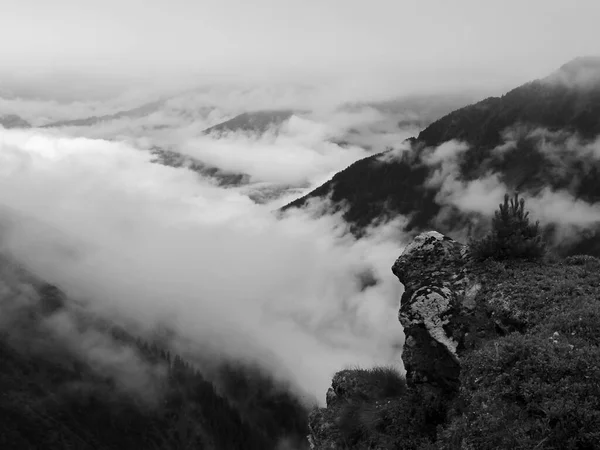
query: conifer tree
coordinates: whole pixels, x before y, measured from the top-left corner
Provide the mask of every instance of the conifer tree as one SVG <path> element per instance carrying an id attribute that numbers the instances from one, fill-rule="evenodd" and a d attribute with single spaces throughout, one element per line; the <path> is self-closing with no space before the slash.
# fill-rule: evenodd
<path id="1" fill-rule="evenodd" d="M 500 204 L 492 221 L 492 231 L 481 240 L 470 242 L 471 255 L 477 260 L 483 260 L 489 258 L 500 260 L 517 258 L 534 259 L 543 257 L 546 247 L 540 234 L 539 221 L 532 225 L 529 221 L 529 213 L 525 211 L 524 206 L 525 201 L 516 192 L 512 200 L 507 193 L 504 197 L 504 202 Z"/>

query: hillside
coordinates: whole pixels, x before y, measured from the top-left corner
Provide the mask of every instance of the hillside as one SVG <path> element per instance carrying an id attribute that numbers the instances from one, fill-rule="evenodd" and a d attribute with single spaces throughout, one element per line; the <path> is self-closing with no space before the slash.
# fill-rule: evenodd
<path id="1" fill-rule="evenodd" d="M 410 217 L 407 230 L 421 230 L 433 227 L 452 234 L 465 228 L 472 217 L 446 201 L 432 179 L 441 166 L 428 160 L 432 150 L 444 143 L 464 143 L 466 149 L 457 156 L 453 177 L 459 183 L 496 176 L 505 187 L 534 195 L 546 187 L 556 190 L 564 190 L 577 199 L 592 203 L 600 200 L 600 162 L 595 151 L 594 140 L 600 133 L 600 65 L 598 58 L 579 58 L 565 65 L 549 77 L 531 82 L 512 90 L 501 97 L 491 97 L 453 112 L 432 123 L 415 138 L 410 139 L 405 152 L 391 152 L 372 156 L 356 162 L 310 193 L 283 208 L 301 207 L 311 198 L 329 198 L 345 210 L 344 217 L 358 234 L 371 223 L 401 214 Z M 600 247 L 586 248 L 591 239 L 564 251 L 581 251 L 584 247 L 598 255 Z"/>
<path id="2" fill-rule="evenodd" d="M 273 111 L 262 111 L 246 112 L 238 115 L 228 120 L 211 127 L 204 130 L 204 134 L 216 134 L 218 135 L 231 132 L 248 132 L 262 134 L 266 132 L 270 129 L 279 126 L 290 118 L 295 112 L 291 110 L 275 110 Z"/>
<path id="3" fill-rule="evenodd" d="M 88 312 L 84 304 L 70 299 L 56 287 L 38 279 L 11 259 L 3 256 L 0 261 L 0 386 L 0 447 L 4 449 L 120 449 L 124 448 L 157 449 L 274 449 L 283 438 L 302 447 L 306 432 L 306 410 L 292 394 L 259 369 L 232 362 L 213 360 L 211 370 L 192 365 L 170 350 L 163 340 L 137 337 L 125 328 L 105 321 Z"/>
<path id="4" fill-rule="evenodd" d="M 126 118 L 131 119 L 140 118 L 151 114 L 159 110 L 160 107 L 164 104 L 164 100 L 159 100 L 142 105 L 138 107 L 127 110 L 120 111 L 113 114 L 109 114 L 100 116 L 94 116 L 83 118 L 53 122 L 42 126 L 42 128 L 67 127 L 78 127 L 91 126 L 110 121 Z"/>
<path id="5" fill-rule="evenodd" d="M 0 126 L 1 126 L 7 129 L 14 128 L 29 128 L 31 125 L 25 120 L 17 115 L 11 114 L 0 116 Z"/>
<path id="6" fill-rule="evenodd" d="M 534 449 L 600 449 L 600 351 L 598 347 L 600 312 L 600 259 L 584 256 L 535 261 L 515 260 L 475 262 L 467 247 L 434 231 L 418 235 L 393 265 L 393 272 L 405 287 L 398 316 L 407 337 L 402 357 L 406 370 L 406 377 L 392 367 L 342 370 L 334 376 L 327 398 L 327 408 L 315 409 L 310 416 L 310 438 L 313 450 L 334 448 L 351 449 L 455 450 Z"/>

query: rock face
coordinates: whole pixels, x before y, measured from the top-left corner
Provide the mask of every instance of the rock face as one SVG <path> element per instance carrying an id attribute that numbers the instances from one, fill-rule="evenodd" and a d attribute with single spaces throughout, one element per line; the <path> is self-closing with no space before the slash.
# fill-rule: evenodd
<path id="1" fill-rule="evenodd" d="M 459 389 L 460 361 L 462 351 L 473 347 L 478 339 L 484 339 L 497 332 L 494 324 L 477 304 L 475 298 L 481 286 L 476 277 L 469 270 L 469 258 L 466 246 L 435 231 L 419 234 L 406 248 L 391 269 L 405 287 L 399 312 L 399 320 L 404 328 L 406 339 L 402 357 L 407 372 L 406 379 L 409 391 L 445 399 L 452 398 Z M 336 374 L 327 395 L 327 408 L 312 411 L 309 421 L 310 431 L 309 440 L 312 449 L 377 448 L 388 448 L 381 438 L 366 437 L 361 447 L 349 447 L 340 436 L 337 426 L 344 406 L 356 401 L 369 392 L 368 386 L 362 386 L 358 371 L 345 370 Z M 409 392 L 404 401 L 411 397 Z"/>
<path id="2" fill-rule="evenodd" d="M 476 305 L 474 299 L 480 287 L 476 280 L 468 275 L 467 266 L 468 262 L 466 246 L 455 241 L 448 237 L 434 231 L 420 234 L 408 245 L 392 267 L 393 272 L 406 288 L 402 296 L 399 319 L 404 329 L 406 339 L 402 357 L 407 371 L 407 380 L 409 384 L 426 383 L 446 391 L 457 390 L 459 386 L 460 364 L 459 356 L 464 346 L 464 339 L 470 327 L 468 323 L 474 314 Z"/>
<path id="3" fill-rule="evenodd" d="M 364 398 L 371 388 L 365 385 L 363 380 L 356 371 L 348 370 L 342 370 L 334 375 L 331 386 L 326 394 L 326 400 L 327 408 L 318 409 L 312 412 L 309 418 L 309 427 L 310 433 L 308 438 L 311 449 L 319 450 L 324 449 L 336 449 L 340 448 L 342 438 L 337 427 L 338 410 L 348 403 L 357 398 Z"/>

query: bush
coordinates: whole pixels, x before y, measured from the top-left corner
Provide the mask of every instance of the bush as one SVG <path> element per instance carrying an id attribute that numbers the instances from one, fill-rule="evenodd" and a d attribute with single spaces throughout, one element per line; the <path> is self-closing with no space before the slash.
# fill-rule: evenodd
<path id="1" fill-rule="evenodd" d="M 566 257 L 564 261 L 566 265 L 579 266 L 583 266 L 596 264 L 599 262 L 598 258 L 588 255 L 584 255 L 580 254 Z"/>
<path id="2" fill-rule="evenodd" d="M 406 392 L 406 380 L 394 366 L 377 366 L 376 367 L 365 369 L 358 369 L 366 379 L 368 385 L 372 387 L 375 391 L 374 393 L 376 398 L 383 399 L 400 396 Z"/>
<path id="3" fill-rule="evenodd" d="M 597 380 L 600 373 L 600 354 L 594 345 L 573 347 L 569 342 L 570 335 L 547 333 L 524 335 L 515 333 L 487 345 L 464 358 L 461 397 L 467 407 L 465 413 L 457 415 L 438 433 L 439 448 L 451 450 L 462 446 L 483 450 L 490 449 L 597 449 L 600 441 L 600 412 Z"/>
<path id="4" fill-rule="evenodd" d="M 393 397 L 386 400 L 368 401 L 357 401 L 346 404 L 340 412 L 337 423 L 342 440 L 348 449 L 361 449 L 376 448 L 414 450 L 421 449 L 429 449 L 436 434 L 436 427 L 445 420 L 447 411 L 446 406 L 448 400 L 445 396 L 433 395 L 419 387 L 415 387 L 399 397 Z"/>
<path id="5" fill-rule="evenodd" d="M 517 193 L 511 200 L 508 194 L 505 194 L 504 203 L 499 205 L 492 222 L 492 231 L 482 239 L 469 242 L 470 252 L 474 259 L 480 261 L 490 258 L 497 260 L 514 259 L 520 258 L 527 259 L 537 259 L 543 257 L 546 251 L 546 246 L 541 236 L 538 222 L 532 225 L 529 221 L 529 213 L 524 210 L 524 199 L 519 199 Z"/>

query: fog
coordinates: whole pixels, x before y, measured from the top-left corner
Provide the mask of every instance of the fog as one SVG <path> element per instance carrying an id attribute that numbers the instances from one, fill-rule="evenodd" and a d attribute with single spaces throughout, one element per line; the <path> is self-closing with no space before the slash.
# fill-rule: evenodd
<path id="1" fill-rule="evenodd" d="M 421 158 L 423 162 L 434 169 L 432 175 L 427 179 L 426 185 L 437 189 L 436 202 L 441 205 L 452 206 L 465 213 L 475 213 L 487 218 L 493 217 L 505 194 L 514 191 L 501 180 L 501 174 L 490 171 L 476 179 L 467 181 L 462 179 L 458 165 L 461 155 L 470 148 L 466 143 L 455 141 L 448 141 L 434 148 L 426 149 Z M 534 195 L 526 194 L 522 197 L 526 199 L 526 208 L 530 213 L 532 221 L 538 221 L 543 225 L 554 225 L 556 229 L 554 244 L 563 243 L 581 236 L 584 232 L 593 230 L 600 222 L 600 208 L 595 204 L 576 197 L 566 189 L 554 190 L 547 186 Z M 493 151 L 497 156 L 514 147 L 517 139 L 527 137 L 535 139 L 537 149 L 554 164 L 553 168 L 557 176 L 571 177 L 573 187 L 579 182 L 583 174 L 573 169 L 573 159 L 583 161 L 587 158 L 598 159 L 598 139 L 588 142 L 580 140 L 577 136 L 566 132 L 553 132 L 543 129 L 530 129 L 516 127 L 506 130 L 504 134 L 506 140 Z M 457 230 L 459 238 L 464 236 L 464 230 Z M 438 220 L 443 221 L 445 210 L 443 209 Z"/>
<path id="2" fill-rule="evenodd" d="M 396 317 L 402 287 L 390 270 L 408 239 L 403 232 L 404 217 L 372 229 L 359 241 L 350 235 L 339 211 L 316 219 L 314 212 L 332 210 L 327 199 L 280 218 L 275 209 L 320 185 L 353 162 L 386 149 L 404 148 L 403 141 L 439 116 L 478 97 L 476 93 L 406 98 L 380 105 L 355 102 L 373 99 L 360 93 L 345 99 L 344 89 L 277 83 L 269 84 L 245 83 L 216 83 L 180 92 L 118 95 L 111 98 L 77 99 L 7 96 L 0 100 L 1 113 L 17 114 L 33 126 L 26 129 L 0 129 L 0 217 L 3 248 L 45 280 L 55 284 L 94 313 L 130 328 L 142 336 L 167 328 L 174 336 L 171 349 L 194 361 L 228 358 L 259 363 L 277 377 L 292 383 L 307 398 L 315 397 L 322 403 L 333 374 L 345 366 L 387 364 L 403 367 L 399 356 L 404 337 Z M 94 333 L 78 335 L 74 317 L 63 315 L 45 323 L 59 339 L 101 373 L 116 379 L 121 387 L 135 386 L 135 377 L 151 381 L 139 384 L 146 390 L 161 368 L 143 368 L 134 355 L 120 350 L 117 344 Z M 206 135 L 206 129 L 248 111 L 291 109 L 291 116 L 260 131 L 237 129 Z M 242 183 L 221 184 L 214 178 L 183 167 L 158 165 L 151 151 L 157 147 L 229 173 L 245 175 Z M 131 371 L 121 370 L 125 358 L 132 360 Z"/>
<path id="3" fill-rule="evenodd" d="M 449 1 L 275 1 L 109 0 L 87 5 L 74 1 L 3 0 L 0 21 L 0 117 L 15 113 L 33 128 L 0 131 L 0 225 L 2 250 L 11 253 L 35 272 L 102 317 L 126 323 L 142 335 L 163 326 L 175 332 L 174 349 L 188 356 L 213 355 L 258 362 L 322 403 L 333 373 L 346 366 L 392 364 L 401 368 L 400 351 L 404 339 L 396 316 L 402 288 L 389 269 L 409 239 L 403 232 L 404 216 L 370 229 L 361 240 L 355 239 L 326 199 L 278 218 L 275 209 L 316 187 L 357 160 L 389 149 L 380 159 L 385 162 L 409 149 L 403 141 L 451 110 L 548 74 L 575 56 L 597 52 L 599 3 L 592 0 L 570 2 L 540 0 L 486 4 L 473 0 Z M 425 152 L 422 161 L 435 169 L 427 185 L 439 188 L 438 203 L 490 217 L 507 189 L 494 172 L 470 183 L 456 177 L 456 164 L 467 145 L 452 141 Z M 120 379 L 126 388 L 146 369 L 132 363 L 132 373 L 123 373 L 123 361 L 137 358 L 96 335 L 77 335 L 70 316 L 57 316 L 47 323 L 76 353 L 86 356 L 99 371 Z M 599 209 L 564 192 L 543 191 L 526 203 L 535 219 L 559 225 L 567 238 L 600 220 Z M 506 130 L 505 143 L 494 151 L 501 156 L 524 132 L 543 138 L 538 149 L 549 157 L 572 159 L 574 149 L 597 159 L 598 142 L 582 145 L 576 136 L 554 136 L 546 130 Z M 204 133 L 206 129 L 248 111 L 290 109 L 290 117 L 258 133 L 234 129 L 218 135 Z M 188 167 L 197 161 L 244 179 L 230 185 Z M 151 150 L 174 151 L 188 158 L 181 168 L 157 164 Z M 585 84 L 590 80 L 562 77 L 558 82 Z M 314 211 L 332 212 L 315 219 Z"/>
<path id="4" fill-rule="evenodd" d="M 276 219 L 268 205 L 257 205 L 240 193 L 214 186 L 192 172 L 151 163 L 149 154 L 124 144 L 95 139 L 65 137 L 38 130 L 4 130 L 1 139 L 0 200 L 5 231 L 2 245 L 40 276 L 57 284 L 70 296 L 89 303 L 89 308 L 105 317 L 131 322 L 148 331 L 159 325 L 171 327 L 180 336 L 179 343 L 190 355 L 213 352 L 239 359 L 260 360 L 276 373 L 291 375 L 303 391 L 322 399 L 334 371 L 351 364 L 400 363 L 398 352 L 403 339 L 396 315 L 401 286 L 389 269 L 404 245 L 401 218 L 357 241 L 348 234 L 338 214 L 315 220 L 306 212 L 297 212 L 282 220 Z M 327 209 L 327 203 L 313 206 Z"/>
<path id="5" fill-rule="evenodd" d="M 440 0 L 430 2 L 379 0 L 373 2 L 330 0 L 289 1 L 261 0 L 250 3 L 237 0 L 171 0 L 111 0 L 85 5 L 73 0 L 58 0 L 50 3 L 31 0 L 3 0 L 0 22 L 0 51 L 2 55 L 2 89 L 26 95 L 70 99 L 111 97 L 127 88 L 138 90 L 179 87 L 219 81 L 262 80 L 318 84 L 329 83 L 341 92 L 383 95 L 471 86 L 502 88 L 544 75 L 575 56 L 595 53 L 600 36 L 596 23 L 600 7 L 594 0 L 577 0 L 568 5 L 558 0 L 507 1 L 495 4 L 467 0 L 451 3 Z"/>

